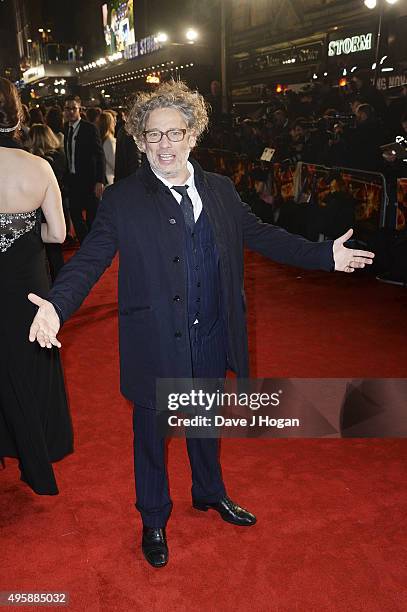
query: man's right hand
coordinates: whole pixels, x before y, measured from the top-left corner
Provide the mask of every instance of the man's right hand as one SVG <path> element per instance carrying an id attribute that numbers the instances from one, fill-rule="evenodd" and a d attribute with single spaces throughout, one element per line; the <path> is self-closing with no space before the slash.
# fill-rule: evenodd
<path id="1" fill-rule="evenodd" d="M 37 341 L 41 347 L 53 348 L 51 346 L 62 347 L 56 336 L 60 328 L 60 321 L 57 313 L 54 307 L 51 303 L 35 294 L 30 293 L 27 298 L 39 308 L 30 328 L 29 337 L 29 341 L 32 342 Z"/>

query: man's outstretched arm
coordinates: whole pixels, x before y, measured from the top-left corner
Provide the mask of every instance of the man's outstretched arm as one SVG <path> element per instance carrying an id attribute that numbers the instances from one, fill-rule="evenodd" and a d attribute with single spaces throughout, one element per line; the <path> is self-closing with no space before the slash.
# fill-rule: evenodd
<path id="1" fill-rule="evenodd" d="M 335 265 L 335 271 L 341 271 L 351 273 L 356 269 L 365 267 L 365 265 L 370 265 L 373 263 L 374 253 L 368 251 L 362 250 L 351 249 L 344 246 L 345 242 L 350 239 L 353 234 L 353 229 L 349 229 L 346 233 L 335 240 L 333 244 L 333 254 Z"/>
<path id="2" fill-rule="evenodd" d="M 91 231 L 78 251 L 61 270 L 46 300 L 30 292 L 28 299 L 39 307 L 30 329 L 29 338 L 31 342 L 37 341 L 43 347 L 61 346 L 57 336 L 60 326 L 81 304 L 104 271 L 110 264 L 117 250 L 117 230 L 116 207 L 114 201 L 114 189 L 107 189 L 99 206 L 98 212 Z"/>
<path id="3" fill-rule="evenodd" d="M 244 241 L 247 247 L 264 255 L 278 262 L 310 269 L 316 269 L 341 271 L 349 273 L 358 268 L 362 268 L 372 263 L 374 256 L 372 252 L 347 248 L 343 244 L 352 237 L 353 230 L 349 229 L 346 233 L 334 241 L 312 242 L 301 236 L 292 234 L 279 227 L 263 223 L 253 214 L 249 206 L 241 200 L 236 191 L 235 195 L 241 207 L 243 232 Z"/>

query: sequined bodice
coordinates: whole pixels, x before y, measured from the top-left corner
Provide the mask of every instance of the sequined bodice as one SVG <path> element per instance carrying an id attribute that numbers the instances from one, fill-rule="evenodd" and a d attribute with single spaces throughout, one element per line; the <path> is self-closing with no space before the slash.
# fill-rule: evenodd
<path id="1" fill-rule="evenodd" d="M 38 210 L 22 213 L 0 213 L 0 253 L 8 250 L 14 243 L 14 242 L 25 234 L 31 231 L 36 226 L 38 217 Z"/>

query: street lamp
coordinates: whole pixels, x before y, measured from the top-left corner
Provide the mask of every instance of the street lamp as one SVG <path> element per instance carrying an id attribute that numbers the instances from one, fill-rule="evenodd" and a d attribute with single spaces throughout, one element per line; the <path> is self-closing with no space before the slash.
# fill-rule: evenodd
<path id="1" fill-rule="evenodd" d="M 168 35 L 164 32 L 159 32 L 156 36 L 156 40 L 161 43 L 167 42 L 168 40 Z"/>
<path id="2" fill-rule="evenodd" d="M 372 9 L 376 8 L 377 4 L 377 0 L 364 0 L 364 4 L 367 8 L 372 10 Z M 397 0 L 385 0 L 386 3 L 392 5 L 397 3 L 399 1 Z"/>
<path id="3" fill-rule="evenodd" d="M 189 42 L 193 42 L 198 39 L 198 35 L 197 31 L 191 28 L 189 28 L 186 32 L 185 36 Z"/>
<path id="4" fill-rule="evenodd" d="M 382 25 L 383 17 L 386 3 L 390 5 L 396 4 L 398 0 L 364 0 L 364 4 L 368 9 L 372 10 L 376 8 L 379 3 L 379 17 L 377 33 L 375 54 L 374 69 L 374 77 L 373 82 L 374 86 L 376 86 L 379 70 L 379 59 Z"/>

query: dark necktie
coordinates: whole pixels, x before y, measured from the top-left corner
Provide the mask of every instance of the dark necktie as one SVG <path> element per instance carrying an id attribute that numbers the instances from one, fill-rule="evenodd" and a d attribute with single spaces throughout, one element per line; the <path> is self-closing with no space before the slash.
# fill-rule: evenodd
<path id="1" fill-rule="evenodd" d="M 68 135 L 68 146 L 67 144 L 69 162 L 70 170 L 72 170 L 72 150 L 73 132 L 74 130 L 72 125 L 69 126 Z"/>
<path id="2" fill-rule="evenodd" d="M 188 185 L 182 186 L 174 186 L 171 188 L 182 196 L 180 206 L 184 215 L 186 225 L 192 232 L 195 224 L 193 206 L 191 199 L 187 193 Z"/>

